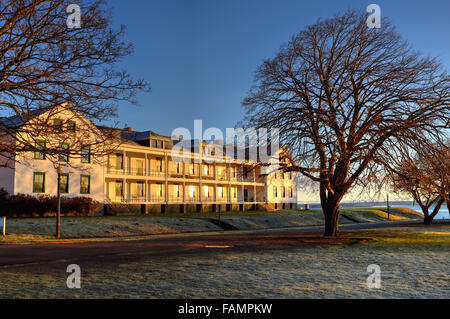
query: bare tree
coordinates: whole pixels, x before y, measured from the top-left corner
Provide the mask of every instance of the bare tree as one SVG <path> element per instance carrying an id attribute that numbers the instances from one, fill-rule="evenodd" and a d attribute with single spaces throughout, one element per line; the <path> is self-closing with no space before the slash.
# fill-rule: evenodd
<path id="1" fill-rule="evenodd" d="M 386 167 L 395 191 L 399 193 L 405 193 L 410 194 L 420 207 L 424 215 L 424 224 L 430 225 L 434 218 L 438 213 L 443 203 L 449 200 L 449 185 L 450 179 L 448 148 L 443 145 L 436 144 L 425 141 L 413 141 L 412 146 L 401 145 L 397 147 L 397 152 L 393 152 L 395 156 L 387 156 Z"/>
<path id="2" fill-rule="evenodd" d="M 277 127 L 280 131 L 280 141 L 291 150 L 295 162 L 282 168 L 286 171 L 296 171 L 319 183 L 321 204 L 325 220 L 325 236 L 337 236 L 341 200 L 355 183 L 373 180 L 379 168 L 375 159 L 403 138 L 412 139 L 416 130 L 432 135 L 449 126 L 450 78 L 439 62 L 415 51 L 396 31 L 390 22 L 384 18 L 381 29 L 371 29 L 367 27 L 365 14 L 349 11 L 333 18 L 320 21 L 294 36 L 291 41 L 282 46 L 275 58 L 265 61 L 257 71 L 254 85 L 243 103 L 247 113 L 245 120 L 246 126 Z"/>
<path id="3" fill-rule="evenodd" d="M 0 0 L 0 116 L 0 153 L 2 166 L 10 166 L 16 160 L 19 153 L 40 150 L 40 146 L 36 144 L 34 137 L 51 136 L 61 136 L 61 125 L 53 122 L 57 114 L 47 113 L 52 116 L 41 116 L 47 111 L 58 105 L 58 113 L 76 109 L 75 118 L 80 114 L 90 120 L 103 120 L 116 116 L 117 101 L 136 102 L 134 98 L 137 90 L 150 90 L 149 85 L 143 80 L 135 80 L 125 71 L 117 69 L 116 64 L 123 58 L 132 53 L 132 45 L 123 41 L 125 27 L 113 31 L 110 12 L 104 0 L 85 0 L 77 1 L 81 9 L 80 28 L 71 26 L 67 21 L 71 12 L 68 8 L 70 1 L 56 0 Z M 85 145 L 97 146 L 111 140 L 110 131 L 99 134 L 91 124 L 92 132 L 78 132 L 79 136 L 71 139 L 78 141 L 80 145 L 71 148 L 70 153 L 79 152 Z M 50 159 L 58 160 L 61 150 L 59 142 L 56 146 L 46 145 L 46 152 Z M 99 156 L 105 152 L 105 147 L 94 147 Z M 86 139 L 87 134 L 97 136 L 92 142 Z M 70 119 L 64 119 L 70 123 Z"/>

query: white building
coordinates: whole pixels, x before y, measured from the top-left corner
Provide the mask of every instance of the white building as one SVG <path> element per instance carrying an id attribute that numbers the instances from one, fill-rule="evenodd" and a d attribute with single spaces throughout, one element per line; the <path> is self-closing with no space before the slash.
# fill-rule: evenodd
<path id="1" fill-rule="evenodd" d="M 61 165 L 63 172 L 60 189 L 64 196 L 88 196 L 110 207 L 116 204 L 125 205 L 139 205 L 142 213 L 174 211 L 201 211 L 265 209 L 271 210 L 296 209 L 297 199 L 295 183 L 295 174 L 278 171 L 266 174 L 258 163 L 226 157 L 225 150 L 226 146 L 216 144 L 217 149 L 225 151 L 219 156 L 212 154 L 199 157 L 198 153 L 189 152 L 189 161 L 181 161 L 171 157 L 174 144 L 191 141 L 174 141 L 169 137 L 159 135 L 150 131 L 136 132 L 131 129 L 120 130 L 97 126 L 75 111 L 66 106 L 50 115 L 44 111 L 36 117 L 47 117 L 62 129 L 60 135 L 50 134 L 51 137 L 33 137 L 35 145 L 41 147 L 43 151 L 27 152 L 17 155 L 11 168 L 0 168 L 0 185 L 11 194 L 40 194 L 57 195 L 57 175 L 55 166 Z M 94 155 L 92 147 L 83 145 L 94 144 L 107 132 L 113 132 L 119 139 L 112 141 L 110 147 L 100 155 Z M 56 160 L 46 152 L 50 145 L 62 147 L 70 151 L 67 156 L 56 155 Z M 209 144 L 203 143 L 203 151 L 207 153 Z M 8 120 L 17 125 L 17 119 L 11 118 Z"/>

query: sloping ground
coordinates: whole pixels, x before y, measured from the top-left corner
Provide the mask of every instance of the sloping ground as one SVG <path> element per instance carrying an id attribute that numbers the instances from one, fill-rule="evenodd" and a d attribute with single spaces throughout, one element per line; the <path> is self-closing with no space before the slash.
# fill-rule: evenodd
<path id="1" fill-rule="evenodd" d="M 360 209 L 355 208 L 353 209 L 343 209 L 340 214 L 360 223 L 381 222 L 388 220 L 387 208 L 382 208 Z M 406 208 L 391 208 L 390 213 L 389 220 L 409 220 L 422 219 L 423 215 L 413 210 Z"/>
<path id="2" fill-rule="evenodd" d="M 221 229 L 212 223 L 205 219 L 181 218 L 151 218 L 132 216 L 134 217 L 66 217 L 62 218 L 61 233 L 63 238 L 77 238 L 110 237 L 141 236 L 143 235 L 211 231 L 216 231 Z M 46 239 L 54 236 L 55 230 L 55 218 L 40 218 L 28 219 L 11 219 L 7 221 L 7 236 L 3 240 L 29 240 L 36 236 L 34 239 Z"/>
<path id="3" fill-rule="evenodd" d="M 323 215 L 321 211 L 302 211 L 299 213 L 274 213 L 273 215 L 259 216 L 225 216 L 220 218 L 240 230 L 249 230 L 271 228 L 298 227 L 305 226 L 314 226 L 323 224 Z M 345 224 L 351 223 L 353 222 L 343 216 L 340 216 L 340 223 Z"/>
<path id="4" fill-rule="evenodd" d="M 222 224 L 218 223 L 218 214 L 205 214 L 194 217 L 159 217 L 137 216 L 105 217 L 62 217 L 61 233 L 63 238 L 123 237 L 178 233 L 199 232 L 237 229 L 246 230 L 323 225 L 323 213 L 319 210 L 296 212 L 271 212 L 256 214 L 248 213 L 244 215 L 230 214 L 221 215 Z M 0 241 L 14 241 L 43 240 L 54 237 L 55 229 L 55 218 L 28 218 L 24 219 L 7 219 L 7 235 L 4 239 L 0 237 Z M 387 213 L 380 209 L 343 209 L 340 218 L 340 224 L 378 222 L 387 221 Z M 397 220 L 420 219 L 421 215 L 409 209 L 396 208 L 391 210 L 390 220 Z"/>

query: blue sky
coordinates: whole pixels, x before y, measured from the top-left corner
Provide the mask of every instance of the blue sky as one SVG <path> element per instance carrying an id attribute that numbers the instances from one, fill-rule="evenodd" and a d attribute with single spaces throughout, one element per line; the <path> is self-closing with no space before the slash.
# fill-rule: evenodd
<path id="1" fill-rule="evenodd" d="M 217 127 L 225 131 L 225 127 L 233 127 L 243 116 L 241 102 L 252 85 L 254 72 L 265 59 L 273 57 L 281 45 L 306 26 L 315 22 L 320 18 L 326 18 L 350 8 L 365 10 L 370 3 L 380 4 L 382 16 L 388 16 L 397 27 L 398 31 L 418 49 L 429 55 L 438 56 L 450 70 L 450 0 L 413 1 L 349 0 L 332 1 L 328 0 L 313 1 L 295 0 L 143 0 L 110 0 L 116 25 L 124 24 L 127 28 L 127 39 L 135 44 L 135 52 L 133 56 L 124 60 L 121 66 L 137 77 L 143 77 L 152 84 L 152 93 L 138 94 L 139 106 L 122 103 L 119 109 L 119 118 L 112 121 L 119 121 L 119 127 L 127 125 L 139 130 L 149 129 L 168 136 L 176 127 L 184 127 L 193 130 L 193 120 L 198 119 L 203 120 L 203 128 Z"/>

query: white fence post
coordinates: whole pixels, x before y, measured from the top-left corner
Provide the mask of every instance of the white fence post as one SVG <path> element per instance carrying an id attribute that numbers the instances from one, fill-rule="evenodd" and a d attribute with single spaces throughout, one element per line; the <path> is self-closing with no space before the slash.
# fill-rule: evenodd
<path id="1" fill-rule="evenodd" d="M 0 226 L 2 230 L 2 235 L 5 236 L 6 232 L 6 217 L 1 217 L 0 220 Z"/>

